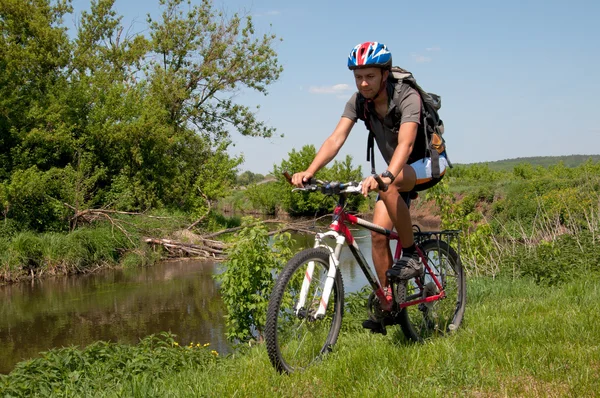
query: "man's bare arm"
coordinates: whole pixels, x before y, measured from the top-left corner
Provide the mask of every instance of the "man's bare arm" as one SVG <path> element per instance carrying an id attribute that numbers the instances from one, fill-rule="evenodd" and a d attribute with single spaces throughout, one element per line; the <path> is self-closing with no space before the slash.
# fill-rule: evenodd
<path id="1" fill-rule="evenodd" d="M 342 117 L 333 132 L 324 142 L 317 153 L 311 164 L 306 171 L 297 173 L 292 176 L 292 183 L 295 185 L 300 187 L 318 172 L 323 167 L 331 161 L 337 154 L 345 142 L 355 122 L 345 117 Z"/>
<path id="2" fill-rule="evenodd" d="M 408 122 L 401 124 L 398 136 L 398 143 L 391 160 L 388 169 L 394 176 L 397 176 L 406 164 L 411 153 L 417 136 L 418 124 L 414 122 Z"/>

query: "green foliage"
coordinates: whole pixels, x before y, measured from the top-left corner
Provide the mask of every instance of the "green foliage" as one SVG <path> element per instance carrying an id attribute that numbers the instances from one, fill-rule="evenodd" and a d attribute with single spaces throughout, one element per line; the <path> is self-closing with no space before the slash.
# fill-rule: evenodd
<path id="1" fill-rule="evenodd" d="M 74 37 L 68 35 L 62 20 L 72 11 L 68 1 L 32 0 L 4 0 L 0 4 L 0 196 L 4 219 L 14 219 L 21 228 L 42 231 L 67 230 L 72 213 L 87 208 L 107 208 L 145 211 L 152 208 L 180 208 L 196 216 L 205 215 L 209 202 L 225 196 L 236 177 L 236 169 L 243 159 L 227 154 L 234 132 L 257 137 L 270 137 L 275 131 L 257 119 L 255 110 L 235 102 L 235 95 L 244 88 L 266 94 L 268 85 L 277 80 L 282 70 L 272 45 L 277 38 L 273 35 L 256 36 L 251 18 L 229 17 L 215 11 L 210 0 L 193 6 L 181 0 L 159 0 L 163 14 L 156 20 L 149 18 L 149 32 L 132 32 L 122 25 L 122 19 L 114 8 L 114 0 L 96 0 L 80 15 Z"/>
<path id="2" fill-rule="evenodd" d="M 223 272 L 215 276 L 221 284 L 221 293 L 228 312 L 226 323 L 227 329 L 226 337 L 233 342 L 244 342 L 254 338 L 262 339 L 262 333 L 266 320 L 266 312 L 268 304 L 268 299 L 274 283 L 274 276 L 292 256 L 291 249 L 293 242 L 289 233 L 278 234 L 274 237 L 271 245 L 268 232 L 264 224 L 253 218 L 247 217 L 242 220 L 243 229 L 236 235 L 233 246 L 228 252 L 228 259 L 223 265 Z"/>
<path id="3" fill-rule="evenodd" d="M 442 220 L 442 228 L 462 230 L 461 245 L 461 256 L 466 269 L 473 274 L 492 275 L 507 272 L 513 275 L 531 275 L 540 283 L 558 283 L 573 276 L 580 268 L 571 269 L 570 265 L 558 266 L 559 262 L 577 264 L 582 257 L 581 247 L 595 243 L 586 239 L 587 234 L 597 234 L 600 230 L 598 213 L 600 209 L 600 164 L 589 160 L 573 168 L 566 167 L 562 162 L 546 168 L 525 163 L 517 164 L 512 172 L 493 172 L 503 174 L 503 180 L 493 185 L 488 182 L 482 183 L 478 176 L 491 176 L 482 172 L 482 165 L 464 166 L 460 172 L 429 190 L 426 199 L 435 200 L 439 208 Z M 449 188 L 449 184 L 461 186 L 459 190 L 454 189 L 453 195 Z"/>
<path id="4" fill-rule="evenodd" d="M 490 182 L 499 180 L 503 175 L 505 173 L 494 171 L 490 168 L 488 163 L 482 163 L 484 164 L 462 165 L 457 165 L 450 169 L 448 174 L 449 176 L 459 178 L 464 180 L 477 181 L 483 181 Z"/>
<path id="5" fill-rule="evenodd" d="M 547 169 L 538 168 L 532 173 L 520 171 L 516 179 L 507 186 L 505 196 L 494 204 L 492 214 L 498 223 L 495 227 L 495 232 L 512 236 L 518 234 L 522 231 L 529 235 L 535 232 L 535 228 L 541 225 L 557 224 L 567 226 L 577 226 L 587 228 L 590 211 L 597 207 L 600 190 L 600 163 L 586 162 L 575 168 L 567 168 L 560 163 Z"/>
<path id="6" fill-rule="evenodd" d="M 370 285 L 366 285 L 356 292 L 346 292 L 344 299 L 344 314 L 341 332 L 343 334 L 348 334 L 364 330 L 361 325 L 364 320 L 367 313 L 368 298 L 373 291 Z"/>
<path id="7" fill-rule="evenodd" d="M 435 201 L 440 211 L 442 222 L 441 229 L 457 230 L 461 231 L 460 242 L 460 253 L 465 269 L 476 274 L 492 274 L 496 271 L 490 268 L 490 258 L 496 253 L 492 238 L 493 232 L 488 223 L 483 218 L 481 211 L 476 207 L 481 200 L 490 200 L 490 192 L 484 189 L 463 196 L 459 201 L 450 193 L 448 182 L 444 179 L 426 192 L 426 199 Z M 452 242 L 457 250 L 457 242 Z"/>
<path id="8" fill-rule="evenodd" d="M 293 173 L 306 170 L 316 155 L 316 151 L 314 145 L 305 145 L 300 151 L 292 150 L 288 155 L 288 159 L 283 159 L 280 165 L 275 165 L 272 174 L 278 178 L 278 183 L 269 188 L 274 190 L 272 196 L 279 195 L 279 199 L 284 210 L 293 216 L 323 214 L 331 211 L 333 203 L 327 200 L 325 196 L 319 193 L 293 192 L 287 180 L 282 176 L 283 172 Z M 352 157 L 348 155 L 343 161 L 335 160 L 331 167 L 325 167 L 320 170 L 315 177 L 320 180 L 344 182 L 353 181 L 359 181 L 363 179 L 361 167 L 352 168 Z M 365 203 L 365 199 L 359 195 L 348 198 L 348 209 L 357 210 Z"/>
<path id="9" fill-rule="evenodd" d="M 567 167 L 570 168 L 578 167 L 587 162 L 600 162 L 600 155 L 596 154 L 597 155 L 578 155 L 556 156 L 545 156 L 525 157 L 480 163 L 475 163 L 467 165 L 455 164 L 455 166 L 464 166 L 485 165 L 490 169 L 494 171 L 510 172 L 511 171 L 518 166 L 528 164 L 534 169 L 541 168 L 547 168 L 561 162 Z"/>
<path id="10" fill-rule="evenodd" d="M 506 270 L 516 269 L 521 276 L 531 276 L 537 283 L 550 286 L 565 283 L 579 278 L 583 275 L 600 272 L 600 248 L 597 240 L 589 233 L 575 235 L 563 235 L 553 241 L 543 241 L 534 246 L 519 245 L 511 255 L 505 255 L 502 261 Z"/>
<path id="11" fill-rule="evenodd" d="M 28 229 L 41 231 L 52 230 L 57 231 L 66 230 L 69 226 L 68 221 L 69 211 L 61 202 L 71 197 L 70 186 L 63 183 L 68 179 L 69 169 L 58 169 L 54 168 L 46 172 L 42 172 L 34 166 L 26 170 L 15 170 L 9 183 L 5 181 L 2 198 L 4 205 L 5 217 L 11 219 L 24 229 Z"/>
<path id="12" fill-rule="evenodd" d="M 29 276 L 68 274 L 85 272 L 101 265 L 115 265 L 126 259 L 127 266 L 151 263 L 157 260 L 156 255 L 132 233 L 129 237 L 119 231 L 107 226 L 101 226 L 94 228 L 84 228 L 78 229 L 71 233 L 59 233 L 51 232 L 42 234 L 29 232 L 16 233 L 14 237 L 1 240 L 0 248 L 4 249 L 0 253 L 0 281 L 16 281 Z"/>
<path id="13" fill-rule="evenodd" d="M 236 179 L 236 185 L 241 186 L 246 186 L 260 182 L 264 180 L 265 176 L 261 174 L 257 173 L 256 174 L 250 171 L 244 171 L 244 172 L 238 175 Z"/>
<path id="14" fill-rule="evenodd" d="M 274 215 L 278 213 L 278 211 L 285 208 L 282 202 L 282 198 L 287 196 L 288 191 L 292 189 L 289 184 L 280 182 L 272 182 L 270 183 L 255 185 L 251 185 L 244 193 L 244 197 L 251 203 L 253 208 L 258 210 L 264 214 L 270 215 Z"/>
<path id="15" fill-rule="evenodd" d="M 108 390 L 121 389 L 124 384 L 148 381 L 149 377 L 156 380 L 170 373 L 178 372 L 188 368 L 203 369 L 217 361 L 217 356 L 206 346 L 198 344 L 180 347 L 175 340 L 175 336 L 169 333 L 147 336 L 134 346 L 99 341 L 83 349 L 72 347 L 56 349 L 43 353 L 41 357 L 19 363 L 9 375 L 0 375 L 0 396 L 87 396 L 100 394 Z"/>

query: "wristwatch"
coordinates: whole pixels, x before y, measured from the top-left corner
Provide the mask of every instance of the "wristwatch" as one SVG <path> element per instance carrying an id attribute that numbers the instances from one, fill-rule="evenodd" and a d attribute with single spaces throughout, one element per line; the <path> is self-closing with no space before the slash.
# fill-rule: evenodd
<path id="1" fill-rule="evenodd" d="M 394 179 L 395 181 L 395 176 L 388 170 L 387 170 L 381 174 L 381 177 L 386 177 L 390 179 L 390 183 L 393 183 Z"/>

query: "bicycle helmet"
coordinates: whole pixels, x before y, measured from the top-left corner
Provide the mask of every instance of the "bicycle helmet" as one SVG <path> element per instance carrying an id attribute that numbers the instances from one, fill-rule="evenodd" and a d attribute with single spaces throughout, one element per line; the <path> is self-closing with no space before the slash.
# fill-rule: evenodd
<path id="1" fill-rule="evenodd" d="M 378 67 L 384 69 L 390 69 L 392 65 L 392 55 L 384 44 L 376 42 L 365 42 L 354 47 L 348 58 L 348 68 L 351 70 L 370 67 Z"/>

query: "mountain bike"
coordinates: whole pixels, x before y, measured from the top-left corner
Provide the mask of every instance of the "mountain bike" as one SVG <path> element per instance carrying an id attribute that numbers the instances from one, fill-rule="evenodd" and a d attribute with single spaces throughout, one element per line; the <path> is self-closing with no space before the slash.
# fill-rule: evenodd
<path id="1" fill-rule="evenodd" d="M 382 227 L 349 213 L 346 208 L 348 195 L 362 194 L 360 182 L 337 183 L 312 179 L 309 184 L 292 190 L 302 192 L 317 192 L 337 198 L 332 221 L 326 232 L 316 233 L 313 247 L 297 253 L 286 265 L 278 276 L 269 299 L 265 329 L 266 346 L 271 363 L 280 373 L 290 373 L 304 369 L 331 351 L 339 336 L 344 310 L 344 285 L 339 267 L 342 248 L 347 246 L 363 272 L 372 290 L 367 303 L 367 310 L 369 319 L 380 323 L 382 335 L 387 333 L 386 327 L 398 324 L 407 339 L 418 342 L 436 335 L 444 335 L 454 331 L 460 326 L 465 309 L 466 299 L 465 277 L 458 253 L 460 249 L 459 230 L 425 231 L 413 227 L 417 251 L 423 264 L 423 274 L 408 281 L 390 280 L 391 297 L 386 292 L 363 255 L 348 225 L 358 226 L 387 236 L 390 242 L 397 241 L 394 257 L 394 261 L 400 258 L 402 247 L 396 232 Z M 327 244 L 326 240 L 332 240 L 332 245 Z M 383 182 L 379 179 L 381 190 Z"/>

